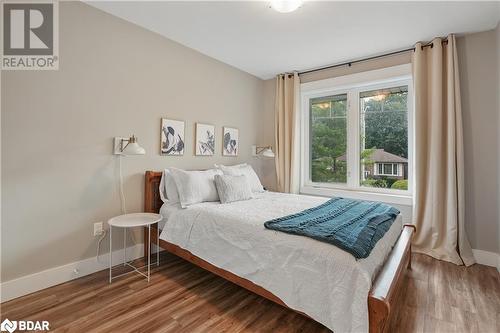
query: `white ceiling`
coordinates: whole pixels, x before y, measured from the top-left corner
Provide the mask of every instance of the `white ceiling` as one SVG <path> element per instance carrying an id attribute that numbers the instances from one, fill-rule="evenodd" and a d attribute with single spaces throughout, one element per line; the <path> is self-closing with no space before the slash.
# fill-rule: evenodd
<path id="1" fill-rule="evenodd" d="M 500 17 L 500 2 L 320 2 L 306 1 L 303 6 L 293 13 L 282 14 L 268 8 L 269 1 L 231 2 L 171 2 L 161 1 L 145 2 L 139 1 L 113 2 L 87 2 L 93 6 L 141 26 L 223 62 L 264 79 L 268 79 L 281 72 L 314 68 L 405 48 L 419 41 L 427 41 L 436 36 L 442 36 L 452 33 L 466 33 L 494 29 Z"/>

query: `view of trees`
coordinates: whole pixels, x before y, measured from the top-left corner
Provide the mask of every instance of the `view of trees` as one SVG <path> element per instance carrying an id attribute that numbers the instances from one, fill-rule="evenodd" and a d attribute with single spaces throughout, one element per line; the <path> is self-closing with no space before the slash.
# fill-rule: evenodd
<path id="1" fill-rule="evenodd" d="M 361 94 L 361 106 L 362 110 L 361 117 L 362 121 L 364 117 L 365 148 L 378 148 L 402 157 L 408 158 L 408 130 L 407 107 L 407 91 L 370 96 L 370 91 L 365 98 Z"/>
<path id="2" fill-rule="evenodd" d="M 408 159 L 408 129 L 407 106 L 407 86 L 391 89 L 380 90 L 360 93 L 360 116 L 361 154 L 360 158 L 362 165 L 361 170 L 362 174 L 367 166 L 373 165 L 373 161 L 369 158 L 374 149 L 383 149 L 388 152 Z M 347 145 L 347 95 L 343 94 L 329 97 L 311 99 L 311 178 L 313 182 L 326 182 L 345 183 L 347 179 L 347 167 L 345 157 Z M 361 177 L 361 181 L 364 186 L 381 187 L 390 188 L 398 180 L 385 177 L 375 177 L 371 176 Z M 407 180 L 400 180 L 394 188 L 401 189 L 407 189 Z"/>
<path id="3" fill-rule="evenodd" d="M 311 162 L 311 179 L 315 182 L 326 182 L 345 183 L 347 180 L 347 168 L 346 161 L 338 158 L 346 154 L 347 142 L 347 95 L 343 94 L 324 98 L 311 100 Z"/>

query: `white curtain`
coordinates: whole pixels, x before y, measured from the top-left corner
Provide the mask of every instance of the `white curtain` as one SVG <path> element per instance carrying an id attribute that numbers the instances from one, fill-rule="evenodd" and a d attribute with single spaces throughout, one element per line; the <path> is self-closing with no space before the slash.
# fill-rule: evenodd
<path id="1" fill-rule="evenodd" d="M 287 74 L 281 74 L 276 77 L 275 119 L 275 160 L 278 192 L 298 193 L 299 189 L 299 163 L 300 159 L 299 142 L 299 100 L 300 80 L 297 73 Z"/>
<path id="2" fill-rule="evenodd" d="M 417 230 L 413 243 L 414 251 L 424 253 L 438 259 L 458 264 L 472 265 L 474 261 L 471 248 L 465 233 L 464 222 L 464 162 L 462 121 L 459 78 L 455 35 L 449 35 L 447 45 L 439 38 L 433 39 L 432 46 L 422 47 L 422 43 L 417 43 L 412 58 L 415 92 L 415 193 L 413 215 Z"/>

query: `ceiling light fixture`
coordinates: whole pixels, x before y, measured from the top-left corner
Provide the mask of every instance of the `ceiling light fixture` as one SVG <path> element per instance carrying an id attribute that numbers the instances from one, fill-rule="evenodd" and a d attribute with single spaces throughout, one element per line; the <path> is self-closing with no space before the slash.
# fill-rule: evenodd
<path id="1" fill-rule="evenodd" d="M 277 11 L 281 13 L 289 13 L 294 11 L 303 5 L 303 0 L 271 0 L 270 5 L 270 7 Z"/>

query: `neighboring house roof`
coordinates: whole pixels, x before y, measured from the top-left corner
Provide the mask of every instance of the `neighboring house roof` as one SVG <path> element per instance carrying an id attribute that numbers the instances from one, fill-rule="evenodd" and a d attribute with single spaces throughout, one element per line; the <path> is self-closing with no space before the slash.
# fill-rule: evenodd
<path id="1" fill-rule="evenodd" d="M 383 149 L 374 149 L 372 154 L 370 155 L 369 159 L 372 161 L 376 163 L 407 163 L 408 161 L 407 159 L 388 152 L 387 152 Z M 346 159 L 346 155 L 345 154 L 338 157 L 338 160 L 343 161 L 347 160 Z"/>

